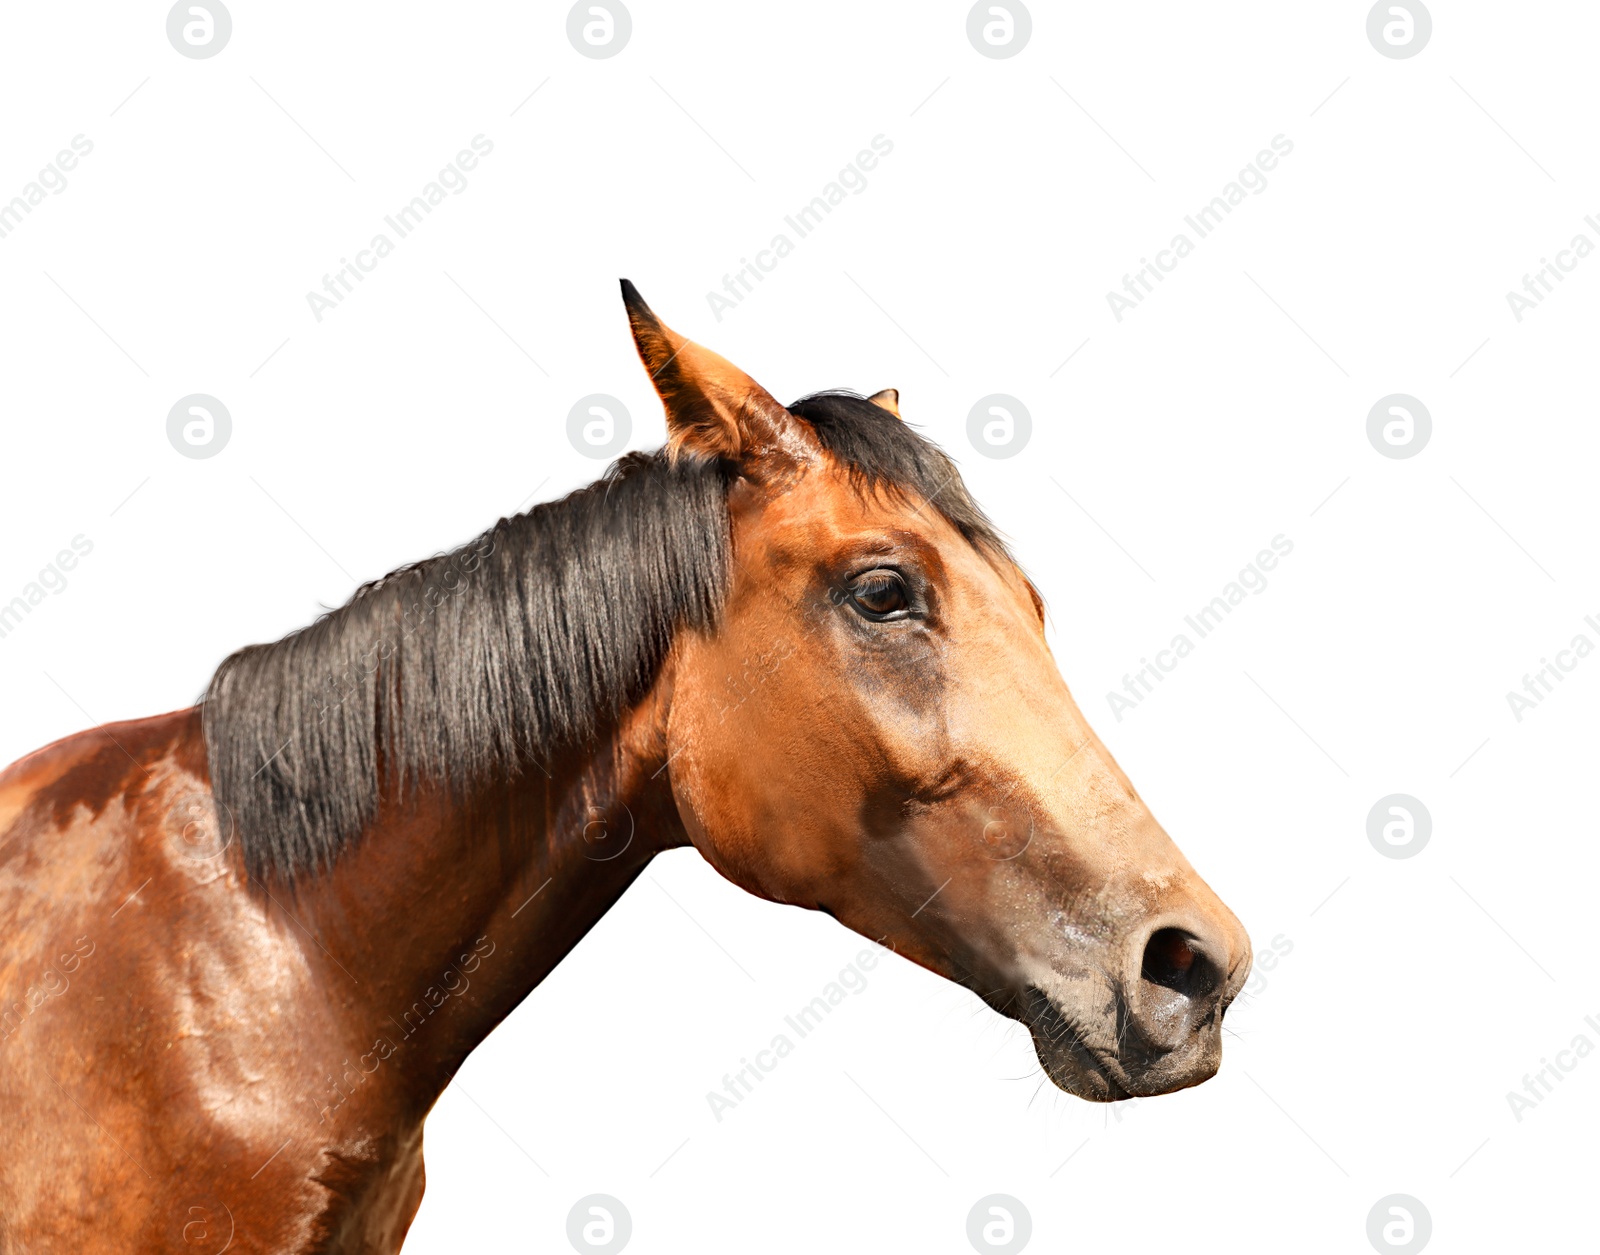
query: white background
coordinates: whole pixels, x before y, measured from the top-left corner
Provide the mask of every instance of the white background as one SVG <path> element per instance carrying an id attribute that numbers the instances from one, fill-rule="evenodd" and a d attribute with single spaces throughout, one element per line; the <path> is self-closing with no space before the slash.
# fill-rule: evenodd
<path id="1" fill-rule="evenodd" d="M 589 392 L 622 398 L 641 449 L 663 439 L 662 417 L 629 341 L 615 280 L 630 276 L 668 323 L 735 360 L 784 400 L 821 387 L 900 388 L 904 413 L 953 453 L 1047 598 L 1059 663 L 1078 700 L 1180 846 L 1266 950 L 1279 933 L 1293 949 L 1232 1011 L 1222 1073 L 1194 1091 L 1107 1109 L 1044 1086 L 1025 1033 L 954 987 L 893 957 L 720 1124 L 705 1099 L 861 948 L 835 922 L 747 898 L 685 850 L 663 858 L 469 1062 L 428 1123 L 428 1190 L 407 1251 L 564 1250 L 568 1208 L 593 1191 L 626 1203 L 636 1251 L 967 1251 L 967 1210 L 995 1191 L 1023 1200 L 1040 1250 L 1367 1251 L 1366 1213 L 1391 1192 L 1423 1201 L 1439 1252 L 1562 1248 L 1586 1226 L 1600 1057 L 1585 1059 L 1519 1123 L 1505 1097 L 1600 1014 L 1592 957 L 1594 658 L 1518 723 L 1505 698 L 1600 612 L 1593 548 L 1594 334 L 1600 259 L 1588 259 L 1519 324 L 1505 297 L 1600 211 L 1593 6 L 1434 3 L 1432 41 L 1414 59 L 1386 59 L 1367 41 L 1365 4 L 1034 5 L 1032 41 L 1010 60 L 977 55 L 961 3 L 633 4 L 631 43 L 607 61 L 577 55 L 560 4 L 335 6 L 234 1 L 232 41 L 212 60 L 177 55 L 160 5 L 8 6 L 0 56 L 0 200 L 16 195 L 78 133 L 94 150 L 0 245 L 1 601 L 10 600 L 78 533 L 94 551 L 0 646 L 0 762 L 87 725 L 188 705 L 227 651 L 296 628 L 370 577 L 473 536 L 499 516 L 589 481 L 601 467 L 567 442 L 566 411 Z M 1104 697 L 1280 532 L 1295 545 L 1269 582 L 1120 722 Z M 880 133 L 894 145 L 870 179 L 720 322 L 705 297 Z M 494 152 L 320 324 L 305 298 L 479 133 Z M 1121 323 L 1105 297 L 1280 133 L 1294 152 Z M 967 409 L 993 391 L 1025 401 L 1034 435 L 1019 457 L 991 460 L 967 442 Z M 227 404 L 234 434 L 215 458 L 180 458 L 164 431 L 172 403 L 200 391 Z M 1414 859 L 1381 858 L 1365 835 L 1368 809 L 1398 791 L 1427 805 L 1434 835 Z M 1428 406 L 1434 434 L 1413 459 L 1380 457 L 1365 435 L 1368 408 L 1399 391 Z"/>

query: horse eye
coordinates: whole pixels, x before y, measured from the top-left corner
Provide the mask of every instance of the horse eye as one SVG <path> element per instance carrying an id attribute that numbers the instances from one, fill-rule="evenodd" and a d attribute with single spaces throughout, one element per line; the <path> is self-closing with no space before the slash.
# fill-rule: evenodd
<path id="1" fill-rule="evenodd" d="M 893 571 L 879 569 L 858 577 L 848 590 L 852 605 L 865 617 L 877 620 L 893 618 L 910 609 L 910 595 L 900 575 Z"/>

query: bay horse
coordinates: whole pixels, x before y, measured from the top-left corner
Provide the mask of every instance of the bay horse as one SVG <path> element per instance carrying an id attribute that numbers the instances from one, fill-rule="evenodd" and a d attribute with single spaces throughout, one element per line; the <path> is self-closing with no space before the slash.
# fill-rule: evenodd
<path id="1" fill-rule="evenodd" d="M 1251 967 L 1247 933 L 1175 847 L 1075 706 L 1046 644 L 1042 603 L 945 455 L 900 419 L 897 394 L 816 393 L 785 408 L 740 369 L 664 326 L 626 280 L 622 291 L 636 347 L 666 409 L 665 448 L 622 457 L 593 485 L 499 523 L 470 544 L 363 585 L 346 605 L 276 643 L 245 647 L 221 663 L 197 707 L 80 732 L 0 772 L 0 1249 L 7 1251 L 397 1252 L 423 1194 L 423 1119 L 464 1060 L 608 910 L 657 852 L 690 843 L 732 883 L 769 900 L 815 909 L 960 985 L 1030 1030 L 1043 1071 L 1061 1089 L 1097 1102 L 1168 1092 L 1205 1081 L 1220 1066 L 1221 1020 Z"/>

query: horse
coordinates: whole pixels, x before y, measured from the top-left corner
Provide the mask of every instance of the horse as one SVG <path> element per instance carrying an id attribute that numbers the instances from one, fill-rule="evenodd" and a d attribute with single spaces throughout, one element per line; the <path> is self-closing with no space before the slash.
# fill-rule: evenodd
<path id="1" fill-rule="evenodd" d="M 733 364 L 666 327 L 625 279 L 621 288 L 635 346 L 665 408 L 668 438 L 661 450 L 625 454 L 596 483 L 497 523 L 471 543 L 363 584 L 346 604 L 277 642 L 243 648 L 222 662 L 195 707 L 80 732 L 34 752 L 0 775 L 0 1248 L 32 1251 L 397 1252 L 423 1195 L 423 1120 L 464 1060 L 613 905 L 657 852 L 692 844 L 722 876 L 759 897 L 816 911 L 958 984 L 1029 1030 L 1043 1073 L 1061 1090 L 1095 1102 L 1166 1093 L 1206 1081 L 1220 1066 L 1222 1017 L 1251 969 L 1247 932 L 1184 858 L 1074 704 L 1046 643 L 1044 603 L 944 453 L 900 418 L 897 393 L 818 392 L 785 407 Z"/>

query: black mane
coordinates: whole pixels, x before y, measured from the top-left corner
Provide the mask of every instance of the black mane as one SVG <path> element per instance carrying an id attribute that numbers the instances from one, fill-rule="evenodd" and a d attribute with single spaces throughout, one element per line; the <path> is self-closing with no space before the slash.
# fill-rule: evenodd
<path id="1" fill-rule="evenodd" d="M 377 815 L 381 758 L 385 782 L 408 788 L 424 782 L 444 784 L 464 796 L 515 775 L 559 750 L 593 741 L 649 686 L 680 627 L 715 628 L 727 587 L 730 543 L 726 465 L 690 458 L 672 463 L 660 452 L 626 454 L 592 485 L 499 523 L 467 545 L 364 584 L 344 606 L 276 642 L 242 648 L 219 665 L 202 700 L 213 797 L 230 811 L 251 876 L 288 880 L 326 868 Z M 887 411 L 854 393 L 811 394 L 792 406 L 861 488 L 928 500 L 973 544 L 1001 553 L 1003 546 L 945 454 Z"/>

